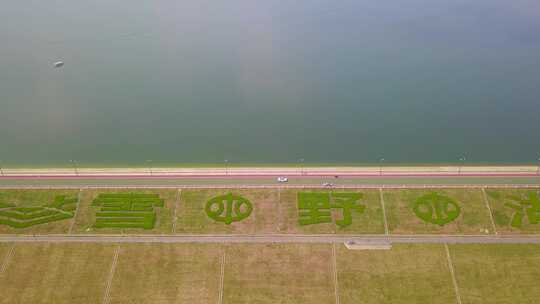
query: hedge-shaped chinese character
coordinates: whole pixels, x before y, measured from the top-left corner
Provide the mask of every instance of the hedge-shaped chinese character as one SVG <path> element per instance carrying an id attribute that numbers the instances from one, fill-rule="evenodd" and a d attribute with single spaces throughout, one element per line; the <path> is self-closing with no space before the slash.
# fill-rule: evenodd
<path id="1" fill-rule="evenodd" d="M 159 198 L 158 194 L 119 193 L 118 193 L 112 193 L 108 194 L 99 194 L 97 198 L 92 202 L 92 206 L 96 206 L 101 207 L 100 211 L 96 212 L 96 221 L 93 227 L 100 228 L 135 228 L 152 229 L 155 224 L 156 213 L 154 207 L 164 207 L 164 200 Z"/>
<path id="2" fill-rule="evenodd" d="M 55 197 L 54 202 L 35 207 L 21 207 L 11 203 L 6 203 L 0 202 L 0 223 L 15 228 L 24 228 L 36 225 L 67 219 L 73 217 L 77 202 L 77 198 L 61 195 Z"/>
<path id="3" fill-rule="evenodd" d="M 513 201 L 505 203 L 505 206 L 515 210 L 511 220 L 511 226 L 518 228 L 522 227 L 524 218 L 526 218 L 530 224 L 540 224 L 540 201 L 538 195 L 530 190 L 525 198 L 516 196 L 512 196 L 508 197 Z"/>
<path id="4" fill-rule="evenodd" d="M 205 210 L 208 216 L 216 221 L 223 222 L 228 225 L 234 222 L 240 221 L 246 218 L 251 214 L 253 207 L 250 201 L 245 198 L 241 196 L 230 193 L 224 195 L 218 196 L 211 199 L 207 202 L 205 206 Z"/>
<path id="5" fill-rule="evenodd" d="M 363 193 L 334 193 L 298 192 L 298 203 L 299 225 L 309 225 L 323 223 L 328 223 L 332 222 L 331 209 L 342 209 L 342 219 L 335 220 L 335 224 L 341 227 L 345 227 L 352 224 L 352 212 L 355 211 L 362 214 L 365 210 L 365 206 L 357 202 L 363 198 Z"/>
<path id="6" fill-rule="evenodd" d="M 459 216 L 461 209 L 458 203 L 454 199 L 434 192 L 432 192 L 420 197 L 412 203 L 412 209 L 417 216 L 425 222 L 442 226 L 455 220 Z"/>

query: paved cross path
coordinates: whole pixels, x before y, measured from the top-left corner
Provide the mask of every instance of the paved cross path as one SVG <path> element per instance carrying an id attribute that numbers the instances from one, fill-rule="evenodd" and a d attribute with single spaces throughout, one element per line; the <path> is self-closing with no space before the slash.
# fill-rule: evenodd
<path id="1" fill-rule="evenodd" d="M 340 243 L 353 242 L 359 245 L 372 245 L 404 243 L 518 243 L 540 243 L 540 234 L 530 235 L 424 235 L 420 234 L 414 235 L 331 235 L 283 234 L 237 235 L 213 235 L 209 234 L 201 235 L 99 235 L 73 235 L 63 234 L 61 235 L 0 235 L 0 242 L 82 242 L 105 243 Z"/>

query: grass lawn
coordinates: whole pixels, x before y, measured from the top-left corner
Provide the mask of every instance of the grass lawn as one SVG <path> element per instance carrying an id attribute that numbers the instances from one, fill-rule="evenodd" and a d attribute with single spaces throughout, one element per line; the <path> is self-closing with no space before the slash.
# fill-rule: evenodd
<path id="1" fill-rule="evenodd" d="M 434 304 L 439 303 L 444 304 L 456 302 L 451 276 L 449 269 L 445 250 L 443 245 L 415 245 L 394 245 L 391 250 L 357 251 L 347 249 L 342 245 L 337 246 L 337 262 L 340 303 L 345 304 L 361 303 L 370 304 L 380 303 L 405 304 Z"/>
<path id="2" fill-rule="evenodd" d="M 56 196 L 62 195 L 75 200 L 78 194 L 78 190 L 0 190 L 0 210 L 4 212 L 10 208 L 21 208 L 25 209 L 30 208 L 41 207 L 54 202 Z M 44 216 L 35 218 L 45 219 L 44 223 L 38 224 L 23 228 L 15 228 L 5 224 L 0 224 L 0 234 L 53 234 L 68 233 L 72 220 L 77 205 L 75 201 L 70 207 L 70 211 L 63 213 L 68 215 L 58 220 L 52 220 L 48 222 L 47 218 L 52 219 L 52 217 Z M 0 214 L 0 221 L 14 218 L 8 218 Z M 38 208 L 42 211 L 46 211 L 46 208 Z M 28 219 L 20 221 L 21 223 L 27 221 Z"/>
<path id="3" fill-rule="evenodd" d="M 223 287 L 223 304 L 249 303 L 261 304 L 270 303 L 335 304 L 332 246 L 328 244 L 210 244 L 122 243 L 109 295 L 110 303 L 219 303 L 222 255 L 225 251 Z M 370 303 L 420 304 L 457 303 L 444 245 L 440 244 L 396 244 L 389 250 L 349 250 L 339 243 L 336 247 L 337 281 L 340 304 Z M 5 272 L 0 275 L 0 303 L 102 303 L 116 244 L 82 243 L 37 243 L 17 243 Z M 449 248 L 461 297 L 462 303 L 536 304 L 540 296 L 540 244 L 450 244 Z M 0 243 L 0 264 L 3 262 L 11 243 Z"/>
<path id="4" fill-rule="evenodd" d="M 311 233 L 366 234 L 384 234 L 384 220 L 378 190 L 329 190 L 325 189 L 317 190 L 309 190 L 289 189 L 281 191 L 280 200 L 280 212 L 282 220 L 280 221 L 279 232 L 284 233 Z M 335 203 L 335 196 L 332 194 L 345 193 L 360 193 L 364 196 L 355 204 L 360 204 L 366 208 L 361 212 L 354 210 L 351 211 L 352 222 L 349 226 L 341 227 L 335 221 L 343 219 L 343 214 L 342 209 L 332 209 L 331 216 L 332 221 L 329 223 L 322 223 L 306 225 L 299 225 L 298 192 L 307 193 L 316 193 L 329 194 L 330 200 Z"/>
<path id="5" fill-rule="evenodd" d="M 449 246 L 454 266 L 456 278 L 459 286 L 463 303 L 472 304 L 477 303 L 504 304 L 508 303 L 517 304 L 534 304 L 539 303 L 540 295 L 540 244 L 478 244 L 470 245 L 457 244 Z"/>
<path id="6" fill-rule="evenodd" d="M 181 194 L 177 212 L 177 218 L 176 233 L 276 233 L 279 217 L 277 190 L 267 189 L 197 189 L 193 190 L 184 189 Z M 249 216 L 240 221 L 233 222 L 228 225 L 223 222 L 216 221 L 208 216 L 205 211 L 205 205 L 210 199 L 230 193 L 241 196 L 250 201 L 252 205 L 253 209 Z"/>
<path id="7" fill-rule="evenodd" d="M 12 244 L 10 243 L 0 243 L 0 267 L 1 267 L 8 252 Z"/>
<path id="8" fill-rule="evenodd" d="M 0 303 L 100 303 L 104 294 L 106 280 L 114 252 L 114 247 L 111 243 L 106 245 L 83 243 L 62 244 L 46 243 L 17 243 L 10 261 L 6 270 L 0 277 Z"/>
<path id="9" fill-rule="evenodd" d="M 149 243 L 145 244 L 122 244 L 113 281 L 110 292 L 110 303 L 218 303 L 221 251 L 219 245 L 193 244 L 166 244 Z"/>
<path id="10" fill-rule="evenodd" d="M 288 244 L 284 245 L 272 244 L 244 244 L 227 246 L 224 281 L 224 294 L 223 303 L 230 304 L 252 303 L 256 304 L 271 303 L 334 304 L 335 300 L 332 270 L 332 257 L 330 245 L 311 244 Z"/>
<path id="11" fill-rule="evenodd" d="M 172 224 L 173 212 L 177 196 L 177 189 L 89 189 L 81 191 L 81 197 L 80 208 L 76 220 L 76 224 L 73 231 L 75 233 L 110 234 L 132 233 L 137 234 L 153 233 L 156 234 L 168 234 L 172 232 Z M 153 229 L 133 228 L 97 228 L 93 227 L 96 221 L 96 213 L 101 210 L 101 206 L 92 206 L 93 200 L 100 194 L 106 193 L 123 193 L 158 194 L 161 199 L 164 199 L 164 207 L 153 207 L 155 214 L 155 224 Z"/>
<path id="12" fill-rule="evenodd" d="M 388 224 L 390 232 L 396 234 L 411 234 L 415 233 L 438 234 L 477 234 L 494 233 L 489 215 L 489 211 L 486 206 L 481 190 L 477 189 L 397 189 L 393 190 L 384 190 L 384 198 Z M 426 222 L 417 216 L 413 210 L 414 203 L 420 198 L 434 193 L 452 199 L 460 208 L 459 215 L 452 221 L 441 226 L 437 224 Z"/>
<path id="13" fill-rule="evenodd" d="M 497 231 L 504 234 L 527 233 L 540 233 L 540 195 L 538 189 L 486 189 L 486 195 L 490 204 Z M 538 205 L 534 206 L 535 203 L 529 204 L 530 195 L 534 198 L 538 199 Z M 531 211 L 535 210 L 537 211 L 527 215 L 527 209 Z M 525 205 L 520 204 L 525 203 Z"/>

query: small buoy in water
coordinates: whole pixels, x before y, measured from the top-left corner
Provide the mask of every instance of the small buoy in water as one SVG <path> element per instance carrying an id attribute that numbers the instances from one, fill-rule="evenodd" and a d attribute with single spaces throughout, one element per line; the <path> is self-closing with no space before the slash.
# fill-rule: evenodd
<path id="1" fill-rule="evenodd" d="M 64 63 L 63 61 L 58 61 L 54 63 L 54 67 L 57 68 L 61 67 L 65 64 Z"/>

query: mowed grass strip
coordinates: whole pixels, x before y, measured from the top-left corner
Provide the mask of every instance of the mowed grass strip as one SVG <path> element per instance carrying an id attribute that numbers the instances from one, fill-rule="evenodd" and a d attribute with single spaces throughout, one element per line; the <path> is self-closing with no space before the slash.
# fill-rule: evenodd
<path id="1" fill-rule="evenodd" d="M 0 277 L 0 303 L 100 303 L 104 290 L 108 271 L 114 252 L 114 244 L 68 243 L 18 243 L 15 247 L 6 271 Z"/>
<path id="2" fill-rule="evenodd" d="M 343 234 L 384 234 L 384 221 L 381 202 L 378 190 L 345 190 L 313 189 L 302 190 L 300 189 L 288 189 L 281 192 L 280 206 L 281 210 L 281 219 L 279 225 L 279 229 L 281 233 L 291 233 L 298 234 L 302 233 L 309 234 L 330 234 L 334 233 Z M 331 209 L 332 222 L 306 225 L 299 225 L 298 192 L 307 193 L 314 193 L 329 194 L 332 204 L 334 200 L 331 193 L 362 193 L 362 198 L 355 203 L 366 207 L 362 213 L 355 210 L 351 211 L 352 220 L 351 225 L 344 227 L 337 226 L 336 221 L 343 219 L 343 209 Z"/>
<path id="3" fill-rule="evenodd" d="M 176 193 L 177 189 L 86 189 L 81 191 L 81 201 L 73 232 L 78 233 L 105 234 L 118 234 L 122 233 L 145 234 L 167 234 L 172 232 L 172 222 Z M 99 206 L 92 206 L 92 202 L 101 194 L 131 194 L 129 193 L 142 194 L 158 194 L 159 198 L 164 200 L 163 207 L 155 206 L 150 208 L 149 214 L 143 215 L 137 210 L 130 211 L 125 213 L 126 217 L 118 217 L 121 213 L 116 214 L 116 219 L 113 217 L 96 217 L 96 215 L 107 215 L 107 207 Z M 155 212 L 155 218 L 151 214 Z M 145 225 L 145 228 L 140 227 Z"/>
<path id="4" fill-rule="evenodd" d="M 13 244 L 9 243 L 0 243 L 0 272 L 5 261 L 10 248 Z"/>
<path id="5" fill-rule="evenodd" d="M 392 190 L 384 190 L 384 196 L 388 225 L 390 233 L 399 234 L 412 234 L 416 233 L 435 234 L 493 234 L 489 213 L 484 200 L 483 195 L 480 189 L 396 189 Z M 459 205 L 460 209 L 460 214 L 452 221 L 441 226 L 433 223 L 426 222 L 416 215 L 413 209 L 414 204 L 420 197 L 433 193 L 449 197 Z"/>
<path id="6" fill-rule="evenodd" d="M 266 303 L 272 303 L 335 304 L 334 287 L 332 271 L 332 252 L 331 245 L 311 244 L 240 244 L 227 246 L 225 262 L 223 303 L 228 304 L 255 303 L 261 304 Z"/>
<path id="7" fill-rule="evenodd" d="M 40 214 L 35 214 L 43 217 L 30 220 L 23 218 L 25 216 L 18 216 L 20 220 L 35 224 L 28 227 L 19 227 L 15 228 L 5 224 L 0 224 L 0 234 L 59 234 L 68 232 L 71 221 L 69 220 L 72 216 L 50 210 L 44 209 L 41 207 L 54 203 L 57 196 L 64 195 L 68 198 L 77 198 L 78 190 L 62 190 L 58 189 L 46 190 L 30 190 L 9 189 L 5 190 L 0 190 L 0 207 L 16 206 L 17 210 L 28 213 L 34 209 Z M 67 210 L 74 215 L 76 204 L 71 204 Z M 14 214 L 8 210 L 4 214 L 14 218 Z M 31 217 L 29 213 L 27 217 Z"/>
<path id="8" fill-rule="evenodd" d="M 122 244 L 115 272 L 110 291 L 110 304 L 121 303 L 217 303 L 219 288 L 221 251 L 219 245 L 203 244 L 179 244 L 157 243 L 147 243 L 145 244 Z"/>
<path id="9" fill-rule="evenodd" d="M 540 189 L 486 189 L 486 195 L 490 205 L 493 214 L 493 218 L 498 232 L 502 234 L 516 234 L 525 233 L 536 234 L 540 233 L 540 206 L 528 203 L 532 195 L 540 200 Z M 525 206 L 520 204 L 525 202 Z"/>
<path id="10" fill-rule="evenodd" d="M 456 303 L 456 298 L 449 269 L 445 249 L 441 244 L 418 245 L 400 244 L 393 246 L 391 250 L 349 250 L 343 245 L 337 246 L 337 264 L 340 304 L 354 304 L 358 303 L 373 304 L 391 303 L 396 304 L 437 304 Z"/>
<path id="11" fill-rule="evenodd" d="M 535 304 L 540 302 L 540 244 L 454 244 L 449 247 L 460 292 L 463 303 L 472 304 L 478 303 L 503 304 Z"/>
<path id="12" fill-rule="evenodd" d="M 181 193 L 180 202 L 177 207 L 177 216 L 176 233 L 207 233 L 211 234 L 228 233 L 235 233 L 239 234 L 252 233 L 277 233 L 278 213 L 278 194 L 276 189 L 184 189 Z M 210 199 L 230 193 L 242 196 L 252 204 L 253 209 L 250 215 L 240 221 L 232 222 L 229 226 L 223 222 L 216 221 L 208 216 L 205 211 L 205 205 Z"/>

